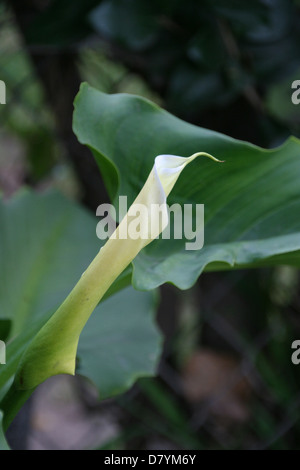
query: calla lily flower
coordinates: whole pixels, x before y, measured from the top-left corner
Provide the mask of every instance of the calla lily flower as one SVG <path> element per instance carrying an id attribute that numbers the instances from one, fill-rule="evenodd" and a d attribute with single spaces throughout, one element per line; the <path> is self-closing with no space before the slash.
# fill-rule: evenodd
<path id="1" fill-rule="evenodd" d="M 154 165 L 143 187 L 122 221 L 83 274 L 69 295 L 35 337 L 23 355 L 15 379 L 14 388 L 21 390 L 28 390 L 34 388 L 51 376 L 59 374 L 75 374 L 77 348 L 80 335 L 91 314 L 106 292 L 112 284 L 143 248 L 159 235 L 164 230 L 168 223 L 168 215 L 166 203 L 167 198 L 184 168 L 197 157 L 201 155 L 216 161 L 220 161 L 205 152 L 199 152 L 187 158 L 171 155 L 160 155 L 155 158 Z M 154 204 L 159 204 L 164 210 L 159 220 L 148 220 L 154 217 L 150 209 L 141 221 L 141 228 L 151 226 L 151 230 L 137 239 L 133 239 L 129 236 L 128 227 L 134 218 L 135 208 L 139 203 L 149 208 Z"/>

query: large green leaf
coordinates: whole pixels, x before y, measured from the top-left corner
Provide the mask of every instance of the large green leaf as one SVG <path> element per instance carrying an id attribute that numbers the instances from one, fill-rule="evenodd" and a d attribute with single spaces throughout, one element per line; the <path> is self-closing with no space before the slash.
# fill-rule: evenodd
<path id="1" fill-rule="evenodd" d="M 78 373 L 90 378 L 96 384 L 101 399 L 120 393 L 133 384 L 137 377 L 151 375 L 155 372 L 161 348 L 161 341 L 159 332 L 153 322 L 154 308 L 156 303 L 153 292 L 136 292 L 131 286 L 109 298 L 99 305 L 88 322 L 80 337 L 78 351 L 79 360 Z"/>
<path id="2" fill-rule="evenodd" d="M 95 234 L 95 221 L 91 215 L 59 194 L 53 192 L 37 194 L 29 191 L 23 191 L 14 198 L 5 203 L 0 202 L 0 274 L 1 278 L 0 287 L 0 319 L 8 319 L 12 321 L 12 337 L 20 332 L 30 323 L 41 317 L 44 313 L 55 309 L 63 300 L 97 252 L 101 245 Z"/>
<path id="3" fill-rule="evenodd" d="M 6 364 L 0 367 L 0 399 L 5 394 L 15 373 L 23 352 L 35 335 L 63 300 L 82 273 L 99 248 L 99 242 L 95 236 L 95 223 L 89 214 L 57 193 L 36 194 L 24 189 L 12 199 L 6 202 L 0 201 L 0 334 L 7 344 Z M 7 334 L 7 321 L 11 325 Z"/>
<path id="4" fill-rule="evenodd" d="M 130 95 L 106 95 L 83 83 L 75 102 L 74 129 L 80 142 L 90 147 L 104 176 L 110 196 L 117 203 L 117 195 L 128 195 L 130 204 L 143 185 L 157 154 L 172 154 L 186 156 L 198 151 L 208 152 L 227 163 L 219 165 L 199 159 L 191 164 L 181 176 L 169 199 L 169 203 L 176 202 L 205 204 L 205 244 L 203 249 L 196 251 L 185 251 L 184 246 L 185 240 L 157 240 L 144 249 L 134 262 L 133 284 L 139 289 L 151 289 L 165 282 L 171 282 L 181 288 L 189 288 L 204 269 L 213 270 L 271 265 L 275 263 L 300 265 L 300 220 L 298 216 L 300 208 L 300 142 L 292 137 L 279 149 L 265 150 L 245 142 L 238 141 L 224 135 L 191 125 L 176 118 L 145 99 Z"/>
<path id="5" fill-rule="evenodd" d="M 96 237 L 96 228 L 97 220 L 85 210 L 56 192 L 38 194 L 25 190 L 7 202 L 0 202 L 0 339 L 6 340 L 6 365 L 0 365 L 0 401 L 4 397 L 10 386 L 24 350 L 70 291 L 99 250 L 102 242 Z M 130 272 L 127 268 L 125 274 L 111 287 L 110 294 L 114 294 L 97 309 L 96 317 L 87 328 L 80 351 L 81 374 L 85 374 L 100 387 L 101 396 L 108 396 L 130 385 L 136 376 L 154 374 L 159 346 L 160 336 L 153 323 L 155 300 L 152 294 L 138 292 L 133 290 L 116 293 L 130 282 Z M 86 348 L 85 338 L 93 331 L 93 342 Z M 97 372 L 92 365 L 89 369 L 88 360 L 92 355 L 97 364 Z M 132 346 L 132 331 L 137 334 L 136 345 Z M 136 347 L 139 351 L 139 358 L 127 364 L 137 352 Z M 108 363 L 112 369 L 110 377 L 98 380 L 108 374 Z M 116 345 L 114 341 L 117 335 L 120 342 Z M 12 324 L 8 333 L 7 322 Z M 10 407 L 14 398 L 8 402 Z"/>

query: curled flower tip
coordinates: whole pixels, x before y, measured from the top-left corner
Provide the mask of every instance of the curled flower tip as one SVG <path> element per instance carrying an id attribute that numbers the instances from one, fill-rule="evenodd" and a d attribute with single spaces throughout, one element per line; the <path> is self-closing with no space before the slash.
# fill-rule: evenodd
<path id="1" fill-rule="evenodd" d="M 226 161 L 224 160 L 220 160 L 208 153 L 204 152 L 198 152 L 194 154 L 190 157 L 192 159 L 197 157 L 199 156 L 203 156 L 211 159 L 216 162 L 222 163 Z"/>

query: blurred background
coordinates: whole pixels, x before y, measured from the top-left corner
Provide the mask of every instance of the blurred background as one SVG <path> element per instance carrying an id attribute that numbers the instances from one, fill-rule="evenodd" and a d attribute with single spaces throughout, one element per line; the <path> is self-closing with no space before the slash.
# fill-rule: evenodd
<path id="1" fill-rule="evenodd" d="M 143 0 L 26 0 L 0 1 L 0 77 L 7 85 L 7 105 L 0 105 L 0 191 L 8 199 L 25 183 L 41 191 L 49 187 L 56 187 L 70 198 L 80 201 L 94 214 L 97 206 L 109 200 L 90 151 L 78 144 L 72 130 L 73 101 L 82 80 L 107 93 L 127 92 L 145 96 L 184 120 L 269 148 L 279 145 L 292 133 L 300 138 L 300 109 L 291 102 L 291 83 L 300 77 L 300 0 L 184 0 L 149 1 Z M 56 377 L 39 388 L 12 427 L 9 439 L 14 448 L 45 449 L 300 449 L 300 367 L 291 363 L 291 343 L 300 337 L 300 306 L 299 273 L 294 268 L 282 266 L 277 268 L 221 273 L 205 273 L 191 291 L 180 291 L 170 286 L 163 286 L 157 320 L 164 335 L 164 351 L 156 377 L 139 380 L 134 387 L 122 396 L 99 402 L 94 389 L 78 378 Z"/>

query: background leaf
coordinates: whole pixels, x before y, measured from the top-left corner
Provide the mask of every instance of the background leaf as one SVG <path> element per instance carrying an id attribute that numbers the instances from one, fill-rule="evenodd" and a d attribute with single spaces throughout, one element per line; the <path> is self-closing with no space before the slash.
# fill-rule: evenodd
<path id="1" fill-rule="evenodd" d="M 10 450 L 3 432 L 2 427 L 2 422 L 3 414 L 1 410 L 0 412 L 0 450 Z"/>
<path id="2" fill-rule="evenodd" d="M 139 376 L 146 376 L 155 373 L 161 347 L 161 341 L 160 334 L 153 322 L 156 302 L 154 292 L 139 292 L 129 287 L 106 300 L 98 306 L 88 322 L 81 335 L 78 350 L 79 362 L 78 373 L 90 378 L 98 388 L 100 399 L 115 395 L 130 387 Z"/>
<path id="3" fill-rule="evenodd" d="M 101 245 L 95 234 L 95 221 L 89 213 L 69 201 L 58 193 L 52 192 L 41 194 L 26 191 L 19 194 L 11 200 L 0 205 L 0 217 L 2 230 L 0 236 L 0 260 L 1 272 L 0 295 L 0 318 L 12 320 L 12 330 L 9 336 L 13 336 L 21 331 L 27 324 L 39 318 L 46 312 L 56 309 L 68 293 L 99 249 Z"/>
<path id="4" fill-rule="evenodd" d="M 92 217 L 85 211 L 56 192 L 50 192 L 43 194 L 36 194 L 28 190 L 23 190 L 7 202 L 0 201 L 0 219 L 1 223 L 0 250 L 0 333 L 7 344 L 6 365 L 0 369 L 0 396 L 4 395 L 16 370 L 21 356 L 28 344 L 66 296 L 99 248 L 99 242 L 95 236 L 95 225 Z"/>
<path id="5" fill-rule="evenodd" d="M 0 238 L 0 334 L 7 344 L 6 365 L 0 366 L 0 400 L 4 397 L 12 381 L 22 354 L 29 343 L 67 295 L 96 254 L 102 243 L 96 236 L 96 219 L 85 210 L 56 192 L 38 194 L 25 190 L 7 202 L 0 202 L 0 222 L 2 228 Z M 154 373 L 160 349 L 160 335 L 154 325 L 153 315 L 156 304 L 153 293 L 136 292 L 131 288 L 115 295 L 130 282 L 130 267 L 110 289 L 111 297 L 98 307 L 93 320 L 87 324 L 80 346 L 80 373 L 94 381 L 100 388 L 101 397 L 106 397 L 130 386 L 136 377 Z"/>
<path id="6" fill-rule="evenodd" d="M 214 165 L 210 162 L 199 159 L 191 164 L 180 177 L 169 199 L 169 204 L 176 202 L 205 204 L 205 247 L 201 250 L 187 252 L 184 248 L 185 240 L 156 240 L 143 250 L 134 262 L 133 284 L 140 289 L 151 289 L 166 282 L 171 282 L 181 288 L 190 288 L 204 269 L 213 270 L 260 266 L 285 263 L 300 266 L 300 222 L 297 216 L 300 208 L 300 147 L 298 139 L 292 138 L 278 149 L 266 150 L 245 142 L 235 140 L 224 135 L 191 125 L 167 113 L 146 99 L 129 95 L 106 95 L 84 84 L 75 102 L 74 129 L 80 142 L 90 147 L 101 169 L 111 196 L 117 202 L 113 187 L 119 181 L 118 195 L 128 195 L 130 204 L 140 190 L 153 164 L 154 158 L 161 153 L 188 156 L 198 151 L 207 152 L 226 162 L 222 165 Z"/>
<path id="7" fill-rule="evenodd" d="M 143 4 L 130 0 L 125 3 L 114 1 L 104 1 L 90 14 L 91 22 L 97 31 L 111 39 L 116 39 L 121 45 L 123 44 L 137 50 L 143 50 L 153 43 L 156 39 L 158 28 L 158 22 L 155 16 L 155 10 L 150 3 Z"/>

